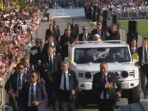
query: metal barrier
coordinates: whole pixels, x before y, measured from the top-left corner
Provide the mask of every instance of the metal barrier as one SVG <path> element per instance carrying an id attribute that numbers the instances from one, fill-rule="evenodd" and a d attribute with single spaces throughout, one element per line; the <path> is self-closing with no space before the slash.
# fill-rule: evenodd
<path id="1" fill-rule="evenodd" d="M 136 19 L 144 19 L 148 18 L 148 10 L 143 11 L 145 10 L 135 10 L 137 9 L 131 11 L 129 10 L 120 12 L 119 14 L 118 12 L 118 18 L 122 20 Z"/>

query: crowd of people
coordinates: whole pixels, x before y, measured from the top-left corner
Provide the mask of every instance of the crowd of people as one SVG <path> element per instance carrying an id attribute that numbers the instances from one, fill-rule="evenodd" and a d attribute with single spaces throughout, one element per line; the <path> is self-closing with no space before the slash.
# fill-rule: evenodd
<path id="1" fill-rule="evenodd" d="M 110 0 L 102 1 L 98 0 L 100 1 L 94 1 L 92 2 L 88 0 L 85 3 L 85 11 L 87 10 L 90 14 L 88 15 L 96 16 L 98 16 L 98 12 L 100 16 L 100 11 L 102 10 L 106 10 L 112 13 L 113 14 L 117 14 L 119 19 L 123 19 L 140 18 L 147 18 L 147 14 L 148 10 L 147 5 L 148 7 L 148 2 L 145 0 L 141 1 L 135 0 L 119 0 L 115 1 L 117 0 L 111 2 Z M 99 17 L 95 17 L 97 18 Z"/>
<path id="2" fill-rule="evenodd" d="M 39 23 L 38 18 L 41 14 L 38 9 L 30 8 L 30 10 L 23 10 L 16 12 L 12 11 L 12 19 L 11 15 L 7 15 L 8 19 L 4 19 L 4 14 L 2 14 L 2 23 L 5 23 L 6 28 L 1 28 L 3 44 L 10 44 L 16 47 L 10 47 L 11 51 L 7 51 L 8 56 L 9 57 L 5 58 L 10 60 L 15 57 L 17 59 L 21 48 L 23 51 L 25 56 L 20 56 L 21 59 L 12 72 L 5 86 L 6 91 L 9 96 L 9 99 L 13 109 L 13 111 L 39 111 L 41 105 L 43 101 L 47 101 L 47 107 L 54 111 L 56 111 L 57 107 L 60 111 L 75 111 L 75 99 L 77 95 L 78 87 L 78 79 L 75 72 L 69 68 L 69 63 L 64 61 L 68 54 L 68 46 L 74 42 L 83 41 L 93 41 L 97 43 L 106 40 L 120 40 L 120 35 L 117 24 L 113 23 L 110 27 L 103 29 L 102 25 L 102 21 L 97 21 L 95 29 L 90 32 L 88 26 L 82 26 L 82 32 L 80 33 L 79 26 L 73 18 L 72 23 L 67 23 L 67 25 L 62 36 L 59 26 L 54 19 L 46 31 L 44 40 L 37 38 L 35 42 L 37 43 L 29 49 L 29 57 L 24 47 L 31 38 L 31 31 L 34 31 L 36 27 Z M 108 67 L 107 63 L 101 63 L 100 66 L 100 73 L 97 73 L 95 77 L 94 75 L 93 86 L 94 90 L 99 91 L 99 100 L 101 100 L 99 106 L 99 111 L 112 111 L 115 103 L 114 98 L 110 97 L 105 91 L 109 89 L 113 89 L 112 81 L 114 80 L 118 83 L 116 92 L 117 91 L 115 95 L 121 97 L 121 85 L 118 81 L 114 76 L 107 76 L 111 83 L 107 83 L 105 79 L 102 81 L 102 77 L 104 79 L 104 75 L 113 75 L 108 73 Z M 133 45 L 135 41 L 131 41 L 131 53 L 139 53 L 139 60 L 141 68 L 141 72 L 145 74 L 141 77 L 144 78 L 148 72 L 146 67 L 148 62 L 148 52 L 144 50 L 148 45 L 148 40 L 144 38 L 143 42 L 143 46 L 141 48 L 137 48 L 137 45 Z M 148 84 L 145 87 L 145 81 L 142 79 L 142 88 L 146 99 L 147 97 Z M 24 38 L 24 34 L 30 35 Z M 58 108 L 56 104 L 56 103 L 58 100 Z M 12 51 L 16 56 L 12 55 Z M 109 103 L 113 101 L 113 105 Z M 7 39 L 8 38 L 7 42 L 3 39 Z M 107 104 L 109 109 L 106 109 Z M 4 38 L 3 36 L 8 36 Z M 104 97 L 104 92 L 106 94 Z M 45 41 L 45 43 L 42 42 Z"/>
<path id="3" fill-rule="evenodd" d="M 36 80 L 33 84 L 36 83 L 42 84 L 42 87 L 45 87 L 47 93 L 43 96 L 48 98 L 47 107 L 49 107 L 53 109 L 53 111 L 55 110 L 55 104 L 57 99 L 59 103 L 59 107 L 60 111 L 64 111 L 68 108 L 68 111 L 72 111 L 75 109 L 74 106 L 74 98 L 75 98 L 78 86 L 78 81 L 76 77 L 76 73 L 70 70 L 69 68 L 69 64 L 66 62 L 61 62 L 65 60 L 63 59 L 68 56 L 68 45 L 69 45 L 75 42 L 82 41 L 93 41 L 97 43 L 101 42 L 103 40 L 119 40 L 120 36 L 116 24 L 112 24 L 111 28 L 107 31 L 109 33 L 105 34 L 106 32 L 102 30 L 102 22 L 100 21 L 99 20 L 96 24 L 96 29 L 93 29 L 90 33 L 88 27 L 89 26 L 83 26 L 82 29 L 82 33 L 79 32 L 79 23 L 78 25 L 74 19 L 73 19 L 71 23 L 67 23 L 67 27 L 66 27 L 63 35 L 62 36 L 60 32 L 60 28 L 54 19 L 50 25 L 49 23 L 49 27 L 46 31 L 45 36 L 45 40 L 44 40 L 37 38 L 35 42 L 37 42 L 35 46 L 31 47 L 30 51 L 30 55 L 23 58 L 21 60 L 17 65 L 7 82 L 5 88 L 11 99 L 10 103 L 11 103 L 14 111 L 16 111 L 16 109 L 26 111 L 26 110 L 33 111 L 37 111 L 40 104 L 39 104 L 43 98 L 37 98 L 37 100 L 34 100 L 32 104 L 30 104 L 31 99 L 31 85 L 27 87 L 29 87 L 30 87 L 28 94 L 27 94 L 29 99 L 26 100 L 26 97 L 22 96 L 22 94 L 27 93 L 26 90 L 26 84 L 32 84 L 32 78 L 33 79 L 32 75 L 37 76 Z M 67 74 L 66 78 L 66 81 L 69 81 L 71 83 L 65 86 L 64 87 L 65 83 L 64 76 L 61 76 L 62 73 Z M 20 81 L 19 79 L 20 75 L 22 79 Z M 43 44 L 43 41 L 45 41 L 45 44 Z M 18 82 L 21 81 L 21 84 Z M 38 91 L 42 91 L 42 88 L 41 90 Z"/>
<path id="4" fill-rule="evenodd" d="M 0 71 L 2 76 L 7 69 L 8 69 L 12 62 L 19 62 L 19 60 L 23 54 L 27 51 L 26 49 L 26 45 L 31 41 L 33 33 L 34 33 L 37 28 L 37 27 L 39 24 L 41 13 L 41 12 L 39 9 L 31 7 L 30 7 L 26 9 L 16 9 L 6 12 L 8 11 L 1 11 L 0 22 Z"/>

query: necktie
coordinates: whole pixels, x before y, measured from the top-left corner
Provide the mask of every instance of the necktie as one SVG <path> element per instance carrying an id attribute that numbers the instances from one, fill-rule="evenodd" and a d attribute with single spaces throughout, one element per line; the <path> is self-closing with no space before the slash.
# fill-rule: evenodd
<path id="1" fill-rule="evenodd" d="M 18 79 L 18 87 L 20 90 L 21 86 L 21 76 L 19 76 Z"/>
<path id="2" fill-rule="evenodd" d="M 107 92 L 105 88 L 104 91 L 103 96 L 105 100 L 107 97 Z M 104 84 L 108 83 L 107 82 L 107 78 L 108 77 L 104 76 Z"/>
<path id="3" fill-rule="evenodd" d="M 50 67 L 52 73 L 53 71 L 53 66 L 52 61 L 52 57 L 50 57 Z"/>
<path id="4" fill-rule="evenodd" d="M 67 90 L 66 85 L 66 74 L 64 74 L 64 90 Z"/>
<path id="5" fill-rule="evenodd" d="M 22 87 L 21 88 L 22 85 L 21 80 L 21 76 L 18 76 L 18 80 L 17 87 L 17 97 L 18 97 Z"/>
<path id="6" fill-rule="evenodd" d="M 35 93 L 34 90 L 34 85 L 31 85 L 31 103 L 35 100 L 34 93 Z"/>
<path id="7" fill-rule="evenodd" d="M 148 62 L 147 58 L 148 60 L 147 55 L 148 57 L 147 53 L 147 49 L 145 48 L 144 47 L 144 51 L 145 55 L 144 53 L 145 58 L 144 56 L 145 60 L 145 64 L 146 63 Z"/>

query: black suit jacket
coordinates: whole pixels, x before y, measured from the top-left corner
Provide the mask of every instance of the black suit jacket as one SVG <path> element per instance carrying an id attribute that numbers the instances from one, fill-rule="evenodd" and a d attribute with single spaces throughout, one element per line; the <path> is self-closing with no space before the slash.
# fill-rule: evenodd
<path id="1" fill-rule="evenodd" d="M 78 24 L 72 25 L 71 23 L 71 36 L 74 40 L 75 39 L 78 37 L 79 33 L 79 25 Z"/>
<path id="2" fill-rule="evenodd" d="M 99 73 L 96 73 L 93 78 L 93 82 L 92 86 L 94 90 L 95 90 L 98 97 L 99 98 L 100 98 L 102 91 L 106 90 L 108 95 L 109 95 L 109 99 L 114 99 L 115 101 L 116 97 L 116 91 L 122 92 L 121 91 L 121 84 L 116 76 L 116 74 L 112 73 L 109 72 L 107 78 L 108 82 L 115 84 L 114 85 L 114 88 L 112 89 L 105 88 L 105 84 L 103 76 L 103 73 L 102 75 L 100 71 Z M 117 87 L 116 89 L 115 87 L 116 85 Z"/>
<path id="3" fill-rule="evenodd" d="M 143 52 L 143 47 L 139 47 L 138 50 L 139 60 L 139 64 L 142 65 L 143 63 L 142 64 L 143 60 L 142 62 Z M 146 50 L 148 51 L 148 49 Z M 147 55 L 148 57 L 148 54 Z M 147 52 L 147 53 L 148 53 L 148 52 Z"/>
<path id="4" fill-rule="evenodd" d="M 13 73 L 8 80 L 5 85 L 5 90 L 6 88 L 7 93 L 12 90 L 15 94 L 17 91 L 17 76 L 18 76 L 15 71 L 14 75 Z M 23 75 L 22 81 L 22 85 L 26 83 L 24 82 L 27 82 L 27 78 L 26 75 Z"/>
<path id="5" fill-rule="evenodd" d="M 45 41 L 47 41 L 49 36 L 53 34 L 53 33 L 49 28 L 46 30 L 45 37 Z"/>
<path id="6" fill-rule="evenodd" d="M 41 47 L 39 46 L 34 46 L 31 48 L 30 59 L 30 65 L 37 65 L 38 64 L 38 60 L 41 60 Z"/>
<path id="7" fill-rule="evenodd" d="M 109 30 L 109 36 L 106 37 L 106 40 L 120 40 L 120 35 L 119 31 L 117 31 L 113 33 Z"/>
<path id="8" fill-rule="evenodd" d="M 105 31 L 101 30 L 101 35 L 99 34 L 100 35 L 100 39 L 103 40 L 105 40 Z M 98 34 L 98 30 L 97 29 L 94 29 L 94 31 L 93 29 L 91 33 L 92 39 L 94 35 L 97 34 Z"/>
<path id="9" fill-rule="evenodd" d="M 24 108 L 26 108 L 28 104 L 29 93 L 30 83 L 31 82 L 28 82 L 24 84 L 21 92 L 20 97 L 21 106 Z M 36 96 L 37 94 L 36 100 L 41 101 L 47 97 L 47 95 L 44 84 L 39 82 L 38 82 L 36 86 Z"/>
<path id="10" fill-rule="evenodd" d="M 62 35 L 64 36 L 61 36 L 60 43 L 59 42 L 60 52 L 63 60 L 65 57 L 68 57 L 68 47 L 69 43 L 68 45 L 67 42 L 72 43 L 73 42 L 73 38 L 71 37 L 67 37 L 66 35 Z"/>
<path id="11" fill-rule="evenodd" d="M 76 75 L 76 73 L 74 71 L 70 70 L 68 70 L 69 82 L 70 91 L 71 90 L 77 90 L 78 86 L 78 81 Z M 61 79 L 62 75 L 62 71 L 57 71 L 55 75 L 56 75 L 56 82 L 57 90 L 60 90 Z"/>
<path id="12" fill-rule="evenodd" d="M 93 40 L 90 33 L 88 33 L 87 38 L 87 40 L 85 40 L 84 35 L 83 37 L 84 33 L 81 33 L 79 36 L 78 40 L 81 41 L 92 41 Z"/>
<path id="13" fill-rule="evenodd" d="M 57 72 L 60 67 L 60 60 L 57 56 L 53 56 L 53 66 L 51 66 L 51 64 L 49 62 L 49 57 L 46 57 L 45 61 L 43 62 L 44 72 L 42 76 L 45 80 L 52 82 L 56 82 L 54 80 L 55 76 L 54 78 L 54 72 Z M 51 68 L 52 68 L 52 69 L 51 70 Z"/>
<path id="14" fill-rule="evenodd" d="M 56 72 L 55 76 L 56 74 L 56 91 L 57 99 L 66 101 L 70 101 L 73 102 L 75 98 L 75 95 L 70 94 L 72 93 L 71 90 L 75 90 L 77 92 L 78 85 L 78 81 L 76 75 L 76 73 L 74 71 L 68 70 L 69 82 L 69 90 L 68 91 L 62 90 L 60 88 L 62 75 L 62 71 L 60 71 Z"/>
<path id="15" fill-rule="evenodd" d="M 49 47 L 52 46 L 48 43 L 47 43 L 45 44 L 44 45 L 42 51 L 42 60 L 44 63 L 45 59 L 46 57 L 47 59 L 48 53 L 47 52 Z M 56 53 L 58 53 L 59 49 L 57 44 L 55 42 L 53 47 L 57 48 L 56 49 Z"/>

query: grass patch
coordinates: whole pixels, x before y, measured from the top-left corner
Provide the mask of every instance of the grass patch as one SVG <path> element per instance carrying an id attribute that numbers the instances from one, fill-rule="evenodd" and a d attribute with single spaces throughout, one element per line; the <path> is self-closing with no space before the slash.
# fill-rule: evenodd
<path id="1" fill-rule="evenodd" d="M 143 19 L 139 20 L 135 20 L 137 21 L 137 31 L 141 36 L 146 37 L 148 38 L 148 19 Z M 121 20 L 120 23 L 120 28 L 125 30 L 128 31 L 128 20 Z"/>

